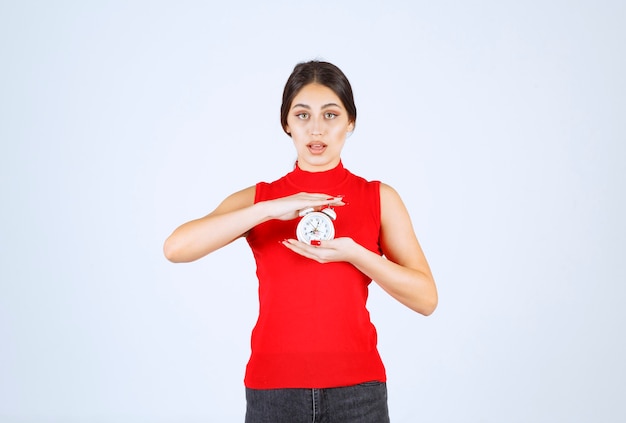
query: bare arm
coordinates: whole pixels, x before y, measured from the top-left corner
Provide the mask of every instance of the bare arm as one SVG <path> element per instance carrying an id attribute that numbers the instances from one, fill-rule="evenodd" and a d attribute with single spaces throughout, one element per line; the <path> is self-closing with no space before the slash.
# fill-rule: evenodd
<path id="1" fill-rule="evenodd" d="M 400 197 L 394 189 L 381 183 L 381 245 L 385 258 L 359 245 L 349 238 L 341 238 L 322 242 L 321 246 L 315 247 L 293 240 L 284 243 L 287 247 L 300 254 L 321 262 L 338 261 L 348 261 L 376 282 L 389 294 L 403 304 L 420 314 L 429 315 L 436 309 L 438 298 L 435 283 L 427 261 L 415 235 L 409 215 Z"/>
<path id="2" fill-rule="evenodd" d="M 387 185 L 381 183 L 381 246 L 386 259 L 377 255 L 375 259 L 365 254 L 361 251 L 355 260 L 355 266 L 368 275 L 382 287 L 386 292 L 411 309 L 424 315 L 430 315 L 436 308 L 438 301 L 436 286 L 429 266 L 416 236 L 407 210 L 400 197 L 395 190 Z"/>
<path id="3" fill-rule="evenodd" d="M 190 221 L 178 227 L 166 240 L 163 247 L 166 258 L 173 262 L 190 262 L 201 258 L 243 236 L 256 225 L 272 219 L 288 220 L 296 218 L 299 210 L 309 207 L 317 207 L 325 204 L 344 205 L 340 198 L 332 198 L 325 194 L 315 194 L 301 193 L 279 199 L 254 203 L 256 187 L 252 186 L 229 196 L 212 212 L 201 218 Z"/>
<path id="4" fill-rule="evenodd" d="M 166 240 L 164 246 L 164 253 L 167 259 L 173 262 L 190 262 L 198 259 L 230 243 L 244 234 L 255 225 L 264 221 L 265 217 L 259 206 L 254 206 L 255 187 L 250 187 L 233 194 L 228 197 L 212 212 L 206 216 L 188 222 L 178 227 Z"/>

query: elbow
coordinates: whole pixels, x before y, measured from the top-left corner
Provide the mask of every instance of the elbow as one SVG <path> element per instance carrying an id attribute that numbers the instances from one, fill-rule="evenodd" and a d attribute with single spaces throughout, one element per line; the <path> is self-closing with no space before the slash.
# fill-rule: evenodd
<path id="1" fill-rule="evenodd" d="M 167 260 L 173 263 L 180 263 L 186 261 L 182 259 L 180 252 L 180 248 L 177 247 L 177 244 L 174 239 L 170 236 L 165 240 L 163 247 L 163 252 Z"/>
<path id="2" fill-rule="evenodd" d="M 413 299 L 409 301 L 400 301 L 410 309 L 415 312 L 424 316 L 430 316 L 434 312 L 437 307 L 438 303 L 437 295 L 436 294 L 433 296 L 427 296 L 429 297 L 421 296 Z"/>
<path id="3" fill-rule="evenodd" d="M 434 313 L 438 305 L 438 295 L 435 289 L 435 291 L 428 295 L 422 298 L 418 306 L 413 308 L 413 310 L 420 314 L 424 316 L 429 316 Z"/>
<path id="4" fill-rule="evenodd" d="M 191 263 L 209 253 L 206 251 L 200 251 L 182 237 L 175 234 L 173 234 L 165 240 L 163 247 L 163 253 L 167 260 L 173 263 Z"/>
<path id="5" fill-rule="evenodd" d="M 430 278 L 430 282 L 424 296 L 420 313 L 425 316 L 429 316 L 434 313 L 438 305 L 438 291 L 434 280 L 431 274 Z"/>
<path id="6" fill-rule="evenodd" d="M 429 301 L 426 305 L 425 303 L 419 313 L 425 316 L 429 316 L 434 313 L 436 309 L 438 304 L 438 300 L 435 298 L 436 299 Z"/>

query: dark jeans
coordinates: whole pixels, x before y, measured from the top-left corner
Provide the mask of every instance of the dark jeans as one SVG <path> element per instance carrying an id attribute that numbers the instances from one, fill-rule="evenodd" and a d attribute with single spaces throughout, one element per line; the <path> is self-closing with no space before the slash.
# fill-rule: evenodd
<path id="1" fill-rule="evenodd" d="M 252 423 L 389 423 L 386 383 L 378 382 L 368 382 L 359 385 L 337 388 L 315 389 L 283 389 L 259 390 L 246 388 L 247 408 L 245 422 Z"/>

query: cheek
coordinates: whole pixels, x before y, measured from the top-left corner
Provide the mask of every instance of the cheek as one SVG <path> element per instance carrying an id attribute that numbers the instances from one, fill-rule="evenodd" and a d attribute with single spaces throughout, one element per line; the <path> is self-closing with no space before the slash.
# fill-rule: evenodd
<path id="1" fill-rule="evenodd" d="M 292 126 L 290 134 L 292 139 L 292 141 L 296 144 L 306 144 L 308 141 L 308 137 L 306 136 L 306 132 L 304 131 L 300 128 L 293 128 Z"/>
<path id="2" fill-rule="evenodd" d="M 300 133 L 300 134 L 304 133 L 306 129 L 306 125 L 301 121 L 295 121 L 290 119 L 287 121 L 287 125 L 289 129 L 292 134 Z"/>
<path id="3" fill-rule="evenodd" d="M 349 132 L 349 128 L 343 125 L 339 125 L 335 127 L 334 127 L 329 130 L 329 134 L 338 139 L 345 139 L 347 135 Z"/>

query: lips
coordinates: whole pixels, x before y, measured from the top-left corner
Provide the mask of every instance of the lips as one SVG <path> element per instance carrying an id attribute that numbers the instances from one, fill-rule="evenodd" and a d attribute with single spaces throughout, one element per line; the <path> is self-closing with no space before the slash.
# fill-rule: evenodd
<path id="1" fill-rule="evenodd" d="M 307 146 L 310 152 L 314 154 L 319 154 L 323 153 L 326 147 L 327 147 L 326 144 L 319 142 L 312 142 L 308 144 L 307 145 Z"/>

